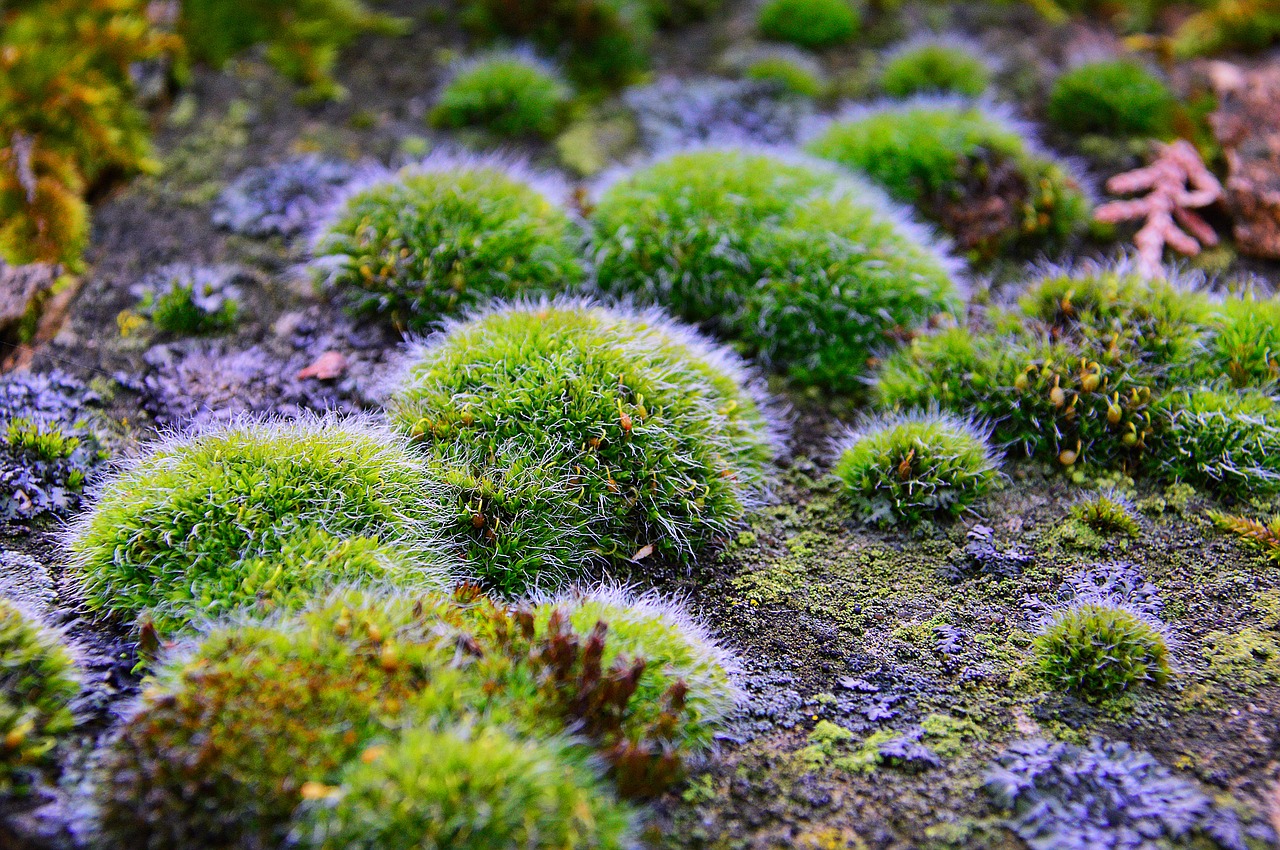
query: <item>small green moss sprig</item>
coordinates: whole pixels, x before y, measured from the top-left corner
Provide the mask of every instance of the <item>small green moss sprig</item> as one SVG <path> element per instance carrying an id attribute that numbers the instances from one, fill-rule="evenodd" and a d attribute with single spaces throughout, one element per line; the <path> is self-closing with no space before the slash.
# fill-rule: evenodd
<path id="1" fill-rule="evenodd" d="M 1090 495 L 1071 506 L 1068 513 L 1071 519 L 1082 524 L 1103 537 L 1118 535 L 1130 538 L 1139 537 L 1141 530 L 1135 507 L 1128 499 L 1113 491 L 1103 491 Z"/>
<path id="2" fill-rule="evenodd" d="M 497 157 L 463 157 L 444 152 L 390 176 L 350 189 L 321 227 L 313 245 L 317 278 L 349 299 L 355 311 L 384 315 L 399 328 L 421 331 L 432 327 L 443 317 L 460 312 L 495 297 L 558 292 L 577 284 L 583 277 L 580 228 L 552 198 L 561 192 L 550 180 Z"/>
<path id="3" fill-rule="evenodd" d="M 71 730 L 75 723 L 70 704 L 80 690 L 71 657 L 53 633 L 39 626 L 8 600 L 0 599 L 0 794 L 22 796 L 33 782 L 51 768 L 54 752 L 60 737 Z"/>
<path id="4" fill-rule="evenodd" d="M 861 12 L 848 0 L 767 0 L 757 14 L 757 27 L 764 37 L 775 41 L 786 42 L 810 49 L 820 49 L 847 43 L 858 33 L 861 25 Z"/>
<path id="5" fill-rule="evenodd" d="M 1089 702 L 1097 702 L 1116 697 L 1144 685 L 1162 687 L 1171 675 L 1168 648 L 1159 628 L 1147 618 L 1119 606 L 1096 603 L 1085 603 L 1071 606 L 1057 613 L 1047 624 L 1035 640 L 1034 651 L 1042 674 L 1051 685 L 1074 694 Z"/>
<path id="6" fill-rule="evenodd" d="M 1210 488 L 1227 495 L 1268 496 L 1280 492 L 1280 407 L 1270 395 L 1256 390 L 1232 391 L 1197 389 L 1176 392 L 1162 400 L 1159 409 L 1161 425 L 1161 450 L 1149 460 L 1157 473 L 1165 478 Z"/>
<path id="7" fill-rule="evenodd" d="M 821 98 L 828 92 L 829 83 L 819 63 L 800 51 L 791 51 L 783 47 L 773 47 L 760 50 L 741 66 L 741 76 L 746 79 L 767 82 L 776 86 L 784 93 L 809 98 Z"/>
<path id="8" fill-rule="evenodd" d="M 1230 532 L 1246 544 L 1262 552 L 1272 561 L 1280 562 L 1280 514 L 1264 522 L 1260 520 L 1221 511 L 1209 511 L 1208 516 L 1217 528 L 1223 531 Z"/>
<path id="9" fill-rule="evenodd" d="M 941 225 L 971 258 L 988 261 L 1005 250 L 1024 250 L 1062 242 L 1088 225 L 1090 206 L 1082 182 L 1066 163 L 1039 151 L 1028 131 L 1004 111 L 992 105 L 926 96 L 851 109 L 837 117 L 805 146 L 809 152 L 869 176 L 897 200 L 914 205 L 924 216 Z"/>
<path id="10" fill-rule="evenodd" d="M 1226 378 L 1232 386 L 1239 388 L 1252 387 L 1264 389 L 1273 387 L 1280 378 L 1280 298 L 1259 298 L 1250 294 L 1240 297 L 1229 297 L 1211 306 L 1209 323 L 1211 338 L 1207 346 L 1209 355 L 1200 376 L 1211 383 Z"/>
<path id="11" fill-rule="evenodd" d="M 1070 133 L 1095 133 L 1152 137 L 1163 137 L 1170 132 L 1177 100 L 1165 83 L 1140 64 L 1131 60 L 1119 59 L 1086 63 L 1067 71 L 1054 82 L 1046 108 L 1048 119 L 1061 130 Z"/>
<path id="12" fill-rule="evenodd" d="M 554 67 L 527 51 L 508 51 L 485 54 L 464 60 L 451 69 L 449 78 L 442 88 L 430 116 L 431 124 L 441 128 L 481 127 L 496 135 L 511 138 L 552 136 L 563 126 L 572 92 Z"/>
<path id="13" fill-rule="evenodd" d="M 581 557 L 624 559 L 658 553 L 685 559 L 727 532 L 740 518 L 767 476 L 775 445 L 768 404 L 737 357 L 656 312 L 613 310 L 574 300 L 500 307 L 453 325 L 409 354 L 407 368 L 387 406 L 395 428 L 424 447 L 436 466 L 461 459 L 467 467 L 450 481 L 468 495 L 453 502 L 466 505 L 454 532 L 468 545 L 469 567 L 487 584 L 512 593 L 581 570 Z M 560 546 L 568 532 L 583 548 L 570 552 Z"/>
<path id="14" fill-rule="evenodd" d="M 209 267 L 182 265 L 170 265 L 158 269 L 139 285 L 138 292 L 142 295 L 138 308 L 141 314 L 148 317 L 160 331 L 177 335 L 193 335 L 219 332 L 233 327 L 239 314 L 240 291 L 236 283 L 243 275 L 233 267 Z"/>
<path id="15" fill-rule="evenodd" d="M 440 545 L 436 491 L 425 476 L 421 461 L 402 439 L 366 420 L 311 417 L 289 422 L 245 420 L 166 440 L 104 483 L 91 509 L 74 524 L 69 544 L 72 566 L 89 610 L 131 620 L 146 611 L 161 631 L 185 628 L 190 622 L 238 611 L 294 607 L 335 583 L 393 579 L 413 583 L 439 582 L 443 571 L 434 549 Z"/>
<path id="16" fill-rule="evenodd" d="M 904 98 L 922 94 L 954 94 L 969 97 L 980 97 L 992 84 L 993 70 L 977 46 L 955 37 L 929 36 L 923 38 L 913 39 L 894 49 L 885 59 L 879 85 L 889 97 Z"/>
<path id="17" fill-rule="evenodd" d="M 871 524 L 888 525 L 899 523 L 914 525 L 925 519 L 957 516 L 991 488 L 997 477 L 997 467 L 988 443 L 989 430 L 950 415 L 928 412 L 868 419 L 845 433 L 836 443 L 834 473 L 842 482 L 858 519 Z"/>
<path id="18" fill-rule="evenodd" d="M 497 728 L 443 730 L 415 729 L 390 746 L 371 747 L 341 775 L 340 786 L 303 803 L 289 846 L 314 850 L 373 848 L 380 850 L 416 850 L 423 847 L 480 850 L 510 846 L 530 850 L 626 850 L 633 846 L 635 811 L 616 800 L 595 766 L 567 741 L 521 739 Z"/>
<path id="19" fill-rule="evenodd" d="M 927 234 L 873 188 L 822 163 L 764 150 L 705 148 L 676 153 L 622 177 L 603 191 L 592 217 L 598 286 L 606 292 L 662 304 L 690 321 L 707 322 L 768 365 L 800 383 L 849 393 L 859 389 L 867 360 L 900 335 L 958 307 L 959 296 L 952 265 Z"/>

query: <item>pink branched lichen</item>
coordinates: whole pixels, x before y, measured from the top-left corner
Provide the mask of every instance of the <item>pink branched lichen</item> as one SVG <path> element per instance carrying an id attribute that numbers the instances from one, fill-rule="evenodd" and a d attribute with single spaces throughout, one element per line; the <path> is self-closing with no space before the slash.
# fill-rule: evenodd
<path id="1" fill-rule="evenodd" d="M 1102 205 L 1095 212 L 1096 220 L 1109 223 L 1145 219 L 1145 223 L 1134 238 L 1139 270 L 1147 277 L 1164 277 L 1162 262 L 1163 249 L 1166 245 L 1185 255 L 1197 255 L 1203 246 L 1210 247 L 1218 245 L 1218 237 L 1210 225 L 1194 210 L 1211 205 L 1223 197 L 1222 185 L 1204 164 L 1197 150 L 1186 140 L 1177 140 L 1169 144 L 1161 144 L 1152 165 L 1113 176 L 1105 186 L 1113 194 L 1135 194 L 1146 192 L 1141 198 L 1112 201 Z"/>

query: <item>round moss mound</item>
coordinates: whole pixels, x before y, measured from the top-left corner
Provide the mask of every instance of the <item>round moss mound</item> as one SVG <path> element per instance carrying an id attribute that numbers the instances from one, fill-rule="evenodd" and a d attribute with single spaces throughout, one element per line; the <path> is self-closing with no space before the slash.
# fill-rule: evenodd
<path id="1" fill-rule="evenodd" d="M 796 382 L 844 392 L 857 391 L 869 357 L 892 343 L 894 336 L 958 306 L 960 299 L 947 259 L 932 246 L 930 236 L 902 216 L 876 189 L 820 163 L 769 153 L 730 148 L 696 150 L 675 154 L 620 179 L 602 193 L 593 216 L 598 285 L 605 291 L 662 304 L 690 321 L 705 322 Z"/>
<path id="2" fill-rule="evenodd" d="M 1136 508 L 1129 499 L 1113 491 L 1103 491 L 1092 495 L 1079 501 L 1068 510 L 1070 518 L 1104 537 L 1120 536 L 1132 538 L 1137 538 L 1141 532 Z"/>
<path id="3" fill-rule="evenodd" d="M 281 847 L 297 804 L 316 789 L 336 784 L 344 766 L 375 739 L 391 734 L 420 716 L 414 699 L 449 675 L 445 662 L 453 647 L 442 648 L 434 630 L 455 614 L 447 596 L 380 598 L 345 592 L 315 604 L 299 616 L 276 622 L 222 626 L 210 633 L 188 657 L 177 657 L 163 666 L 106 750 L 97 795 L 104 835 L 113 846 L 162 849 Z M 436 694 L 453 690 L 446 684 Z"/>
<path id="4" fill-rule="evenodd" d="M 1028 250 L 1062 241 L 1088 225 L 1090 206 L 1080 184 L 1065 164 L 1037 151 L 1026 133 L 1011 120 L 992 108 L 925 98 L 854 109 L 839 118 L 806 145 L 809 152 L 869 176 L 895 199 L 914 205 L 923 215 L 945 228 L 972 259 L 988 260 L 1007 250 Z"/>
<path id="5" fill-rule="evenodd" d="M 842 482 L 858 519 L 871 524 L 888 525 L 899 523 L 914 524 L 929 518 L 956 516 L 989 490 L 998 475 L 986 430 L 946 414 L 928 413 L 871 419 L 848 431 L 837 443 L 834 473 Z"/>
<path id="6" fill-rule="evenodd" d="M 1070 607 L 1059 613 L 1035 640 L 1034 649 L 1043 675 L 1050 684 L 1093 702 L 1115 697 L 1141 685 L 1163 686 L 1169 678 L 1170 669 L 1166 642 L 1158 630 L 1139 615 L 1125 609 L 1103 604 L 1087 603 Z"/>
<path id="7" fill-rule="evenodd" d="M 1080 65 L 1058 77 L 1052 88 L 1046 108 L 1048 118 L 1057 128 L 1070 133 L 1100 133 L 1112 135 L 1163 136 L 1170 131 L 1176 99 L 1166 84 L 1139 63 L 1125 60 L 1109 60 Z"/>
<path id="8" fill-rule="evenodd" d="M 992 71 L 979 52 L 971 46 L 957 40 L 929 39 L 907 43 L 887 57 L 881 76 L 881 87 L 889 97 L 904 98 L 920 94 L 954 94 L 977 98 L 988 89 L 992 80 Z"/>
<path id="9" fill-rule="evenodd" d="M 482 127 L 497 135 L 516 138 L 534 136 L 549 137 L 563 126 L 566 108 L 572 93 L 553 68 L 531 54 L 515 52 L 501 52 L 482 56 L 460 63 L 442 89 L 430 117 L 432 125 L 443 128 Z"/>
<path id="10" fill-rule="evenodd" d="M 634 813 L 614 797 L 597 772 L 572 746 L 562 742 L 522 740 L 495 728 L 442 730 L 420 729 L 407 734 L 393 746 L 375 749 L 369 758 L 354 762 L 342 777 L 342 787 L 332 795 L 305 803 L 290 846 L 320 850 L 485 850 L 510 847 L 525 850 L 625 850 L 634 846 Z"/>
<path id="11" fill-rule="evenodd" d="M 861 23 L 861 13 L 847 0 L 767 0 L 758 12 L 757 23 L 759 31 L 765 38 L 797 45 L 811 49 L 819 49 L 847 43 L 858 33 Z"/>
<path id="12" fill-rule="evenodd" d="M 1250 295 L 1243 297 L 1231 297 L 1213 305 L 1209 321 L 1211 338 L 1201 374 L 1207 381 L 1214 382 L 1224 379 L 1235 387 L 1271 388 L 1280 380 L 1280 298 L 1258 298 Z"/>
<path id="13" fill-rule="evenodd" d="M 506 306 L 453 325 L 410 353 L 408 367 L 387 406 L 393 426 L 425 448 L 433 464 L 461 459 L 466 465 L 462 475 L 479 483 L 453 531 L 468 545 L 470 568 L 488 585 L 511 592 L 581 570 L 574 557 L 641 558 L 655 552 L 685 559 L 736 524 L 767 475 L 774 445 L 763 400 L 738 358 L 656 313 L 611 310 L 576 301 Z M 567 553 L 561 544 L 580 534 L 587 537 L 584 549 Z"/>
<path id="14" fill-rule="evenodd" d="M 419 458 L 400 437 L 365 420 L 314 417 L 290 422 L 245 421 L 163 441 L 105 483 L 91 509 L 73 528 L 69 548 L 86 604 L 95 611 L 132 619 L 146 611 L 164 632 L 233 611 L 293 607 L 328 586 L 358 581 L 439 582 L 441 574 L 433 547 L 438 540 L 439 502 Z"/>
<path id="15" fill-rule="evenodd" d="M 70 656 L 53 634 L 29 619 L 11 602 L 0 598 L 0 794 L 22 796 L 32 783 L 50 769 L 58 739 L 75 725 L 69 703 L 80 691 Z"/>
<path id="16" fill-rule="evenodd" d="M 743 69 L 743 76 L 748 79 L 763 81 L 776 85 L 781 91 L 802 97 L 815 98 L 822 96 L 826 90 L 827 83 L 820 71 L 816 72 L 806 63 L 798 62 L 784 55 L 760 56 Z"/>
<path id="17" fill-rule="evenodd" d="M 1159 449 L 1148 459 L 1149 467 L 1166 479 L 1186 482 L 1240 498 L 1267 497 L 1280 492 L 1280 406 L 1268 392 L 1254 390 L 1236 391 L 1205 388 L 1175 392 L 1160 400 L 1157 413 L 1160 435 Z"/>
<path id="18" fill-rule="evenodd" d="M 433 327 L 440 318 L 497 297 L 556 292 L 578 283 L 582 277 L 579 227 L 538 187 L 539 179 L 497 159 L 471 159 L 441 155 L 353 191 L 338 204 L 313 243 L 317 278 L 343 295 L 357 312 L 383 314 L 399 328 L 415 331 Z"/>

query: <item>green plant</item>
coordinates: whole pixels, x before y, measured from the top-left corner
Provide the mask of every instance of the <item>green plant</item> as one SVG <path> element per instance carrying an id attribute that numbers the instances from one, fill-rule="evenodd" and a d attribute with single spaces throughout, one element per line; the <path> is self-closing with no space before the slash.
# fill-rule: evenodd
<path id="1" fill-rule="evenodd" d="M 1274 43 L 1280 36 L 1280 4 L 1273 0 L 1217 0 L 1185 20 L 1173 35 L 1171 46 L 1174 54 L 1180 58 L 1187 58 L 1232 50 L 1258 50 Z"/>
<path id="2" fill-rule="evenodd" d="M 88 238 L 88 211 L 84 194 L 115 179 L 152 168 L 146 115 L 135 103 L 131 67 L 173 53 L 178 46 L 174 38 L 161 32 L 149 19 L 147 0 L 22 0 L 0 9 L 0 257 L 12 263 L 57 262 L 78 270 Z"/>
<path id="3" fill-rule="evenodd" d="M 529 53 L 507 52 L 486 55 L 469 60 L 456 67 L 441 92 L 430 117 L 434 126 L 448 128 L 480 126 L 498 135 L 510 137 L 539 136 L 548 137 L 556 133 L 564 124 L 566 106 L 571 96 L 570 88 L 559 79 L 554 69 Z"/>
<path id="4" fill-rule="evenodd" d="M 183 0 L 178 30 L 195 58 L 220 66 L 254 44 L 267 44 L 267 57 L 279 71 L 295 81 L 309 85 L 309 96 L 324 99 L 339 97 L 344 91 L 331 74 L 340 50 L 366 32 L 394 35 L 405 31 L 405 22 L 373 11 L 359 0 Z"/>
<path id="5" fill-rule="evenodd" d="M 903 98 L 918 94 L 939 93 L 951 93 L 977 98 L 988 89 L 992 80 L 992 70 L 977 50 L 963 41 L 934 38 L 912 40 L 888 56 L 881 74 L 880 84 L 885 93 L 892 97 Z"/>
<path id="6" fill-rule="evenodd" d="M 690 321 L 706 322 L 797 382 L 848 392 L 859 388 L 864 364 L 880 347 L 960 303 L 948 261 L 931 246 L 929 236 L 902 219 L 875 189 L 817 163 L 731 148 L 699 150 L 672 155 L 625 177 L 604 190 L 593 216 L 597 281 L 602 290 L 663 304 Z"/>
<path id="7" fill-rule="evenodd" d="M 762 35 L 772 40 L 792 43 L 809 49 L 819 49 L 847 43 L 857 34 L 861 24 L 860 13 L 849 0 L 767 0 L 757 15 L 757 27 Z"/>
<path id="8" fill-rule="evenodd" d="M 1206 305 L 1203 298 L 1164 281 L 1147 281 L 1126 266 L 1101 266 L 1063 272 L 1050 270 L 1028 287 L 1014 313 L 993 312 L 993 325 L 980 331 L 957 328 L 922 337 L 888 359 L 877 377 L 876 400 L 885 409 L 908 410 L 933 403 L 992 423 L 995 441 L 1070 468 L 1079 462 L 1135 470 L 1147 452 L 1162 452 L 1163 431 L 1154 406 L 1161 396 L 1179 386 L 1201 346 Z"/>
<path id="9" fill-rule="evenodd" d="M 1266 522 L 1218 511 L 1210 511 L 1208 515 L 1218 529 L 1232 533 L 1248 545 L 1264 553 L 1271 561 L 1280 561 L 1280 515 L 1275 516 Z"/>
<path id="10" fill-rule="evenodd" d="M 1166 84 L 1137 62 L 1126 60 L 1107 60 L 1083 64 L 1059 76 L 1053 85 L 1046 108 L 1048 119 L 1064 132 L 1163 137 L 1169 135 L 1177 100 Z"/>
<path id="11" fill-rule="evenodd" d="M 820 65 L 805 54 L 798 51 L 792 52 L 785 48 L 761 49 L 742 64 L 741 74 L 744 78 L 769 82 L 775 85 L 784 92 L 802 97 L 815 98 L 823 96 L 828 88 L 828 83 Z"/>
<path id="12" fill-rule="evenodd" d="M 623 850 L 632 846 L 634 814 L 626 805 L 617 802 L 592 765 L 570 744 L 558 740 L 525 741 L 495 728 L 442 730 L 417 729 L 390 746 L 372 749 L 368 758 L 353 762 L 331 794 L 303 803 L 291 846 L 321 850 L 487 850 L 506 846 L 526 850 Z"/>
<path id="13" fill-rule="evenodd" d="M 1176 392 L 1163 399 L 1160 405 L 1162 432 L 1159 452 L 1150 459 L 1151 465 L 1164 477 L 1214 489 L 1228 495 L 1268 496 L 1280 492 L 1280 409 L 1270 395 L 1257 391 L 1225 391 L 1202 389 Z"/>
<path id="14" fill-rule="evenodd" d="M 560 291 L 582 279 L 578 227 L 531 178 L 493 158 L 473 160 L 439 155 L 349 194 L 323 226 L 314 246 L 318 277 L 350 298 L 356 311 L 386 314 L 398 327 L 420 331 L 435 325 L 442 316 L 458 312 L 491 298 Z"/>
<path id="15" fill-rule="evenodd" d="M 1059 243 L 1089 223 L 1089 204 L 1080 184 L 1066 164 L 1037 151 L 1024 131 L 1007 116 L 992 108 L 942 101 L 912 100 L 850 110 L 807 144 L 809 152 L 870 176 L 896 199 L 915 205 L 925 216 L 943 226 L 973 258 L 989 260 L 1005 250 Z"/>
<path id="16" fill-rule="evenodd" d="M 898 523 L 915 524 L 927 518 L 958 515 L 989 490 L 998 475 L 985 430 L 946 414 L 922 413 L 868 419 L 845 433 L 836 443 L 833 473 L 843 482 L 845 495 L 851 500 L 856 518 L 868 523 L 886 525 Z"/>
<path id="17" fill-rule="evenodd" d="M 339 582 L 385 579 L 407 582 L 437 580 L 440 572 L 431 548 L 437 538 L 435 494 L 416 455 L 390 432 L 360 420 L 308 418 L 286 423 L 243 421 L 163 442 L 104 484 L 92 509 L 76 523 L 70 544 L 72 562 L 89 609 L 130 618 L 147 612 L 162 631 L 184 627 L 193 620 L 241 609 L 295 606 L 315 592 Z"/>
<path id="18" fill-rule="evenodd" d="M 1206 380 L 1215 381 L 1225 377 L 1234 387 L 1270 388 L 1280 379 L 1280 299 L 1272 298 L 1261 299 L 1251 296 L 1226 299 L 1211 306 L 1210 337 L 1202 375 Z"/>
<path id="19" fill-rule="evenodd" d="M 618 87 L 636 78 L 649 64 L 649 49 L 654 36 L 653 3 L 640 0 L 476 0 L 467 0 L 463 10 L 463 21 L 471 30 L 488 37 L 503 35 L 530 40 L 548 55 L 563 57 L 567 71 L 574 80 L 589 87 Z"/>
<path id="20" fill-rule="evenodd" d="M 1157 627 L 1140 616 L 1123 608 L 1093 602 L 1070 607 L 1059 613 L 1035 639 L 1034 651 L 1042 673 L 1051 685 L 1074 693 L 1087 701 L 1100 701 L 1117 696 L 1140 685 L 1164 686 L 1171 674 L 1166 643 Z"/>
<path id="21" fill-rule="evenodd" d="M 75 726 L 69 703 L 80 691 L 70 656 L 54 636 L 31 621 L 14 604 L 0 598 L 0 794 L 23 794 L 31 781 L 49 768 L 59 737 Z"/>
<path id="22" fill-rule="evenodd" d="M 337 782 L 344 767 L 374 741 L 392 735 L 421 717 L 417 701 L 426 690 L 440 699 L 454 688 L 445 660 L 451 653 L 434 631 L 459 617 L 447 595 L 381 598 L 348 592 L 338 594 L 280 622 L 221 626 L 209 633 L 187 657 L 176 657 L 163 664 L 104 752 L 101 781 L 96 789 L 103 834 L 112 846 L 172 850 L 282 846 L 295 808 L 306 797 Z"/>
<path id="23" fill-rule="evenodd" d="M 158 329 L 171 334 L 186 335 L 210 333 L 228 329 L 234 325 L 239 311 L 238 297 L 240 291 L 233 285 L 238 273 L 233 269 L 175 265 L 159 269 L 143 287 L 143 295 L 139 305 L 139 311 L 150 318 Z"/>
<path id="24" fill-rule="evenodd" d="M 411 353 L 410 365 L 388 405 L 393 426 L 425 447 L 437 463 L 460 457 L 469 464 L 462 474 L 485 485 L 465 489 L 472 494 L 455 532 L 468 546 L 470 566 L 490 584 L 511 592 L 578 567 L 577 559 L 590 554 L 612 558 L 640 557 L 656 551 L 684 559 L 734 526 L 766 476 L 773 447 L 764 409 L 737 358 L 654 312 L 628 313 L 570 301 L 501 308 L 456 325 Z M 589 547 L 571 552 L 557 549 L 564 533 L 586 536 Z"/>
<path id="25" fill-rule="evenodd" d="M 1099 492 L 1074 504 L 1069 510 L 1069 514 L 1072 519 L 1103 535 L 1117 534 L 1132 538 L 1138 537 L 1141 530 L 1134 507 L 1127 499 L 1113 492 Z"/>

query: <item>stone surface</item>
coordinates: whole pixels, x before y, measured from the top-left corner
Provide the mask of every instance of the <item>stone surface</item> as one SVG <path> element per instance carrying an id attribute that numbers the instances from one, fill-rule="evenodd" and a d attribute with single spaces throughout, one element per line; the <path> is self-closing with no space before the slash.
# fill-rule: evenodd
<path id="1" fill-rule="evenodd" d="M 46 264 L 10 265 L 0 260 L 0 340 L 14 344 L 23 341 L 19 338 L 22 323 L 28 318 L 40 298 L 52 288 L 58 276 L 58 270 L 56 266 Z"/>

